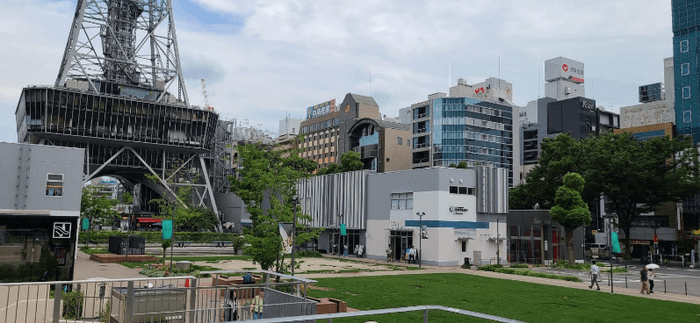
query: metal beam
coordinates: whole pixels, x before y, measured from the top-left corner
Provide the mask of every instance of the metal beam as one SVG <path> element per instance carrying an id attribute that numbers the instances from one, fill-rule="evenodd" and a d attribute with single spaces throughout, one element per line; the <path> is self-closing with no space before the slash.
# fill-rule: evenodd
<path id="1" fill-rule="evenodd" d="M 86 177 L 83 178 L 83 182 L 85 182 L 91 179 L 100 171 L 105 167 L 113 160 L 121 154 L 124 150 L 128 148 L 133 151 L 134 150 L 129 147 L 123 147 L 116 153 L 91 174 Z M 86 163 L 89 168 L 89 159 Z"/>
<path id="2" fill-rule="evenodd" d="M 154 176 L 156 176 L 159 181 L 173 196 L 185 209 L 189 209 L 185 203 L 181 200 L 169 186 L 168 183 L 163 180 L 148 164 L 134 149 L 128 146 L 124 148 L 128 148 Z"/>

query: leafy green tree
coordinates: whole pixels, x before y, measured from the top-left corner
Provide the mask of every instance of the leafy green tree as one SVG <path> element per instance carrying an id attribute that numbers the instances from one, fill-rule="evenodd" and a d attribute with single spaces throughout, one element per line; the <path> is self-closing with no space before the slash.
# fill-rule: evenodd
<path id="1" fill-rule="evenodd" d="M 681 202 L 683 198 L 689 197 L 700 190 L 700 165 L 698 161 L 698 151 L 693 146 L 690 137 L 671 138 L 667 136 L 655 138 L 644 141 L 637 140 L 631 133 L 618 134 L 606 133 L 588 140 L 588 150 L 586 158 L 586 181 L 590 191 L 595 194 L 603 194 L 608 202 L 612 212 L 617 215 L 618 225 L 625 233 L 625 245 L 630 246 L 630 232 L 633 222 L 643 213 L 653 212 L 661 203 L 674 201 Z M 627 246 L 624 257 L 630 258 L 631 249 Z"/>
<path id="2" fill-rule="evenodd" d="M 552 139 L 544 137 L 538 163 L 526 176 L 525 183 L 519 185 L 511 190 L 510 201 L 512 205 L 528 209 L 533 208 L 535 204 L 539 204 L 540 208 L 545 209 L 551 209 L 554 203 L 556 192 L 563 183 L 563 177 L 570 172 L 575 172 L 580 174 L 584 173 L 583 162 L 583 143 L 574 139 L 568 134 L 561 134 Z"/>
<path id="3" fill-rule="evenodd" d="M 122 196 L 122 203 L 125 204 L 129 205 L 133 204 L 133 196 L 130 192 L 126 191 L 125 191 Z"/>
<path id="4" fill-rule="evenodd" d="M 189 231 L 193 232 L 214 229 L 218 223 L 217 215 L 211 210 L 196 205 L 192 202 L 193 186 L 177 186 L 174 191 L 178 198 L 169 197 L 162 197 L 150 200 L 149 203 L 154 203 L 158 205 L 160 210 L 160 217 L 164 219 L 174 219 L 173 224 L 175 230 L 180 231 Z M 160 183 L 157 177 L 151 174 L 146 174 L 147 178 L 156 183 Z M 173 218 L 173 206 L 175 206 L 175 213 Z M 196 182 L 196 178 L 192 181 Z"/>
<path id="5" fill-rule="evenodd" d="M 467 168 L 467 162 L 465 161 L 460 161 L 458 165 L 457 164 L 456 168 L 465 169 Z"/>
<path id="6" fill-rule="evenodd" d="M 293 221 L 293 199 L 296 194 L 296 185 L 299 180 L 309 177 L 316 167 L 315 162 L 298 157 L 298 153 L 288 153 L 283 150 L 275 150 L 260 144 L 252 143 L 238 146 L 238 151 L 241 158 L 241 163 L 236 175 L 230 177 L 231 185 L 231 191 L 241 198 L 245 203 L 252 222 L 252 229 L 243 230 L 248 245 L 244 249 L 245 254 L 252 256 L 254 262 L 260 265 L 262 269 L 266 270 L 274 266 L 277 272 L 285 272 L 287 267 L 284 262 L 285 256 L 279 231 L 279 223 L 284 222 L 288 223 Z M 298 245 L 318 236 L 319 230 L 308 229 L 304 224 L 311 221 L 310 216 L 303 214 L 297 207 L 297 230 L 295 244 Z"/>
<path id="7" fill-rule="evenodd" d="M 345 153 L 340 156 L 340 164 L 331 164 L 324 168 L 319 169 L 317 172 L 318 175 L 330 174 L 347 172 L 351 171 L 362 170 L 364 166 L 362 162 L 360 153 L 351 151 Z"/>
<path id="8" fill-rule="evenodd" d="M 117 200 L 110 199 L 100 192 L 102 186 L 95 186 L 91 185 L 89 186 L 83 187 L 81 201 L 81 216 L 90 219 L 91 228 L 93 223 L 105 225 L 109 224 L 118 214 L 114 208 L 118 202 Z"/>
<path id="9" fill-rule="evenodd" d="M 555 204 L 551 209 L 550 213 L 553 220 L 559 223 L 565 230 L 565 239 L 567 246 L 569 264 L 573 265 L 575 262 L 575 253 L 573 237 L 573 231 L 580 226 L 590 224 L 591 220 L 591 216 L 587 205 L 583 200 L 580 194 L 583 191 L 585 182 L 583 178 L 577 173 L 570 173 L 565 175 L 563 179 L 564 185 L 557 190 L 555 200 Z"/>

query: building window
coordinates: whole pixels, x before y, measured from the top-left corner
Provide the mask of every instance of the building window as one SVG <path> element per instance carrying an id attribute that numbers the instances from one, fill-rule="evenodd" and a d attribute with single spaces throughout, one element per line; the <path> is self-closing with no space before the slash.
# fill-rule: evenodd
<path id="1" fill-rule="evenodd" d="M 685 99 L 689 99 L 691 96 L 690 86 L 686 86 L 682 88 L 682 98 Z"/>
<path id="2" fill-rule="evenodd" d="M 466 252 L 467 248 L 466 247 L 466 241 L 461 241 L 461 246 L 462 252 Z"/>
<path id="3" fill-rule="evenodd" d="M 691 111 L 689 110 L 687 111 L 683 111 L 683 122 L 686 123 L 690 123 L 692 122 L 692 118 Z"/>
<path id="4" fill-rule="evenodd" d="M 680 52 L 683 53 L 688 52 L 689 50 L 688 40 L 682 40 L 680 43 Z"/>
<path id="5" fill-rule="evenodd" d="M 403 143 L 402 139 L 401 137 L 397 137 L 397 145 L 402 145 Z"/>
<path id="6" fill-rule="evenodd" d="M 475 188 L 462 187 L 454 186 L 450 186 L 450 194 L 472 195 L 475 195 Z"/>
<path id="7" fill-rule="evenodd" d="M 47 174 L 46 191 L 46 196 L 54 196 L 58 197 L 62 196 L 63 174 Z"/>
<path id="8" fill-rule="evenodd" d="M 681 65 L 681 75 L 685 76 L 690 74 L 690 72 L 689 63 L 684 63 L 682 64 Z"/>
<path id="9" fill-rule="evenodd" d="M 413 193 L 392 193 L 391 196 L 391 203 L 392 209 L 412 209 L 413 207 Z"/>

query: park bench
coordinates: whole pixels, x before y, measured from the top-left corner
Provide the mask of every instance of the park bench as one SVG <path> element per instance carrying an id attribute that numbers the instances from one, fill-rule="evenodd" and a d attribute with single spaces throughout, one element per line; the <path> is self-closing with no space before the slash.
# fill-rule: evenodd
<path id="1" fill-rule="evenodd" d="M 218 247 L 225 247 L 227 245 L 233 243 L 230 241 L 212 241 L 212 243 L 216 245 Z"/>

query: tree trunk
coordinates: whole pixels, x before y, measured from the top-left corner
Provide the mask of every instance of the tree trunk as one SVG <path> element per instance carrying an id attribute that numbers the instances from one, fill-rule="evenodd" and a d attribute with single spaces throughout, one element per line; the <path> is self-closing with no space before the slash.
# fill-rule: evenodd
<path id="1" fill-rule="evenodd" d="M 568 262 L 571 266 L 575 264 L 575 255 L 574 242 L 574 238 L 573 229 L 565 229 L 566 232 L 565 239 L 567 247 L 568 258 Z"/>
<path id="2" fill-rule="evenodd" d="M 625 244 L 625 250 L 624 254 L 623 259 L 631 259 L 631 246 L 630 242 L 631 238 L 630 232 L 631 230 L 630 226 L 625 226 L 624 225 L 623 230 L 625 233 L 625 240 L 624 238 Z"/>

